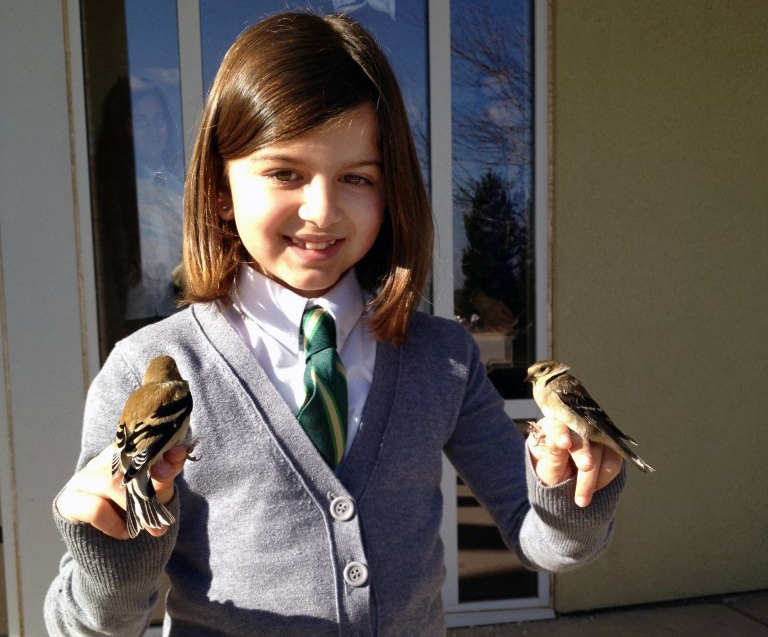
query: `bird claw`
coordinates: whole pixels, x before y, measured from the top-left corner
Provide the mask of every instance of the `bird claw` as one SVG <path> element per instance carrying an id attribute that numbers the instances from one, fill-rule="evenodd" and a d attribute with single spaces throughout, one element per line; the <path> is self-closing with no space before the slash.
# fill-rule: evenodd
<path id="1" fill-rule="evenodd" d="M 186 445 L 185 444 L 187 454 L 185 460 L 196 462 L 200 460 L 200 456 L 193 456 L 192 453 L 196 447 L 199 442 L 199 438 L 196 438 Z"/>
<path id="2" fill-rule="evenodd" d="M 528 432 L 530 436 L 534 439 L 533 447 L 537 447 L 541 442 L 546 435 L 536 421 L 530 420 L 528 423 Z"/>

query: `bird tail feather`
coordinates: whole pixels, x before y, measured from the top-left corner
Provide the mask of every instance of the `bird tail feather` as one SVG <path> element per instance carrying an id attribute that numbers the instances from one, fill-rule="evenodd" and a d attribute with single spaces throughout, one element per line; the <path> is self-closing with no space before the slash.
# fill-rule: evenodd
<path id="1" fill-rule="evenodd" d="M 626 441 L 622 439 L 618 439 L 618 445 L 624 456 L 642 471 L 646 473 L 655 472 L 655 469 L 647 463 L 641 458 L 628 446 Z M 636 445 L 637 443 L 628 438 L 628 442 Z"/>
<path id="2" fill-rule="evenodd" d="M 135 538 L 144 527 L 157 529 L 172 525 L 176 520 L 172 513 L 158 500 L 154 493 L 147 498 L 143 497 L 138 490 L 134 489 L 134 481 L 127 485 L 126 512 L 126 521 L 130 537 Z"/>
<path id="3" fill-rule="evenodd" d="M 121 468 L 121 453 L 119 449 L 116 449 L 113 454 L 111 468 L 112 475 L 115 477 L 119 475 Z"/>

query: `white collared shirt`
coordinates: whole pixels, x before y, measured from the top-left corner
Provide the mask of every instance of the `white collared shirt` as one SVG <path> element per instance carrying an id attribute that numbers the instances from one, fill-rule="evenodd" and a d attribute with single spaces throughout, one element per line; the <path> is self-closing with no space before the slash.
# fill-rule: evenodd
<path id="1" fill-rule="evenodd" d="M 296 413 L 305 399 L 304 377 L 305 359 L 300 337 L 300 325 L 304 310 L 308 304 L 320 305 L 331 313 L 336 324 L 338 353 L 346 369 L 348 390 L 348 427 L 346 448 L 347 452 L 360 427 L 362 414 L 372 380 L 376 349 L 375 340 L 362 320 L 365 314 L 365 298 L 353 270 L 348 271 L 325 296 L 308 300 L 246 265 L 240 265 L 229 303 L 223 303 L 224 314 L 254 355 L 292 411 Z"/>

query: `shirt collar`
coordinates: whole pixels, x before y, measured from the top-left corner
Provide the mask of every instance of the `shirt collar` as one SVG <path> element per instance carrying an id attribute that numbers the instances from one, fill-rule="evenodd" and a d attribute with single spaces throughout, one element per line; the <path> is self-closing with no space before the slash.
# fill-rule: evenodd
<path id="1" fill-rule="evenodd" d="M 300 348 L 300 339 L 299 334 L 302 315 L 307 305 L 318 305 L 329 311 L 334 318 L 337 334 L 337 349 L 341 350 L 348 336 L 364 313 L 365 305 L 364 296 L 353 269 L 349 270 L 324 296 L 313 299 L 303 297 L 247 265 L 243 264 L 239 269 L 232 295 L 234 304 L 243 314 L 246 320 L 254 321 L 268 334 L 290 350 L 298 352 Z"/>

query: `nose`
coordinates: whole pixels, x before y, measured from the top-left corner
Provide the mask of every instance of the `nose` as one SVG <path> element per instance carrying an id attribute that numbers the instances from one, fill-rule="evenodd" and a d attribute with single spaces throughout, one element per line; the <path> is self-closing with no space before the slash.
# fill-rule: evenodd
<path id="1" fill-rule="evenodd" d="M 310 222 L 320 228 L 326 228 L 338 221 L 340 217 L 334 183 L 322 177 L 315 177 L 304 187 L 304 199 L 299 209 L 299 216 L 302 220 Z"/>

